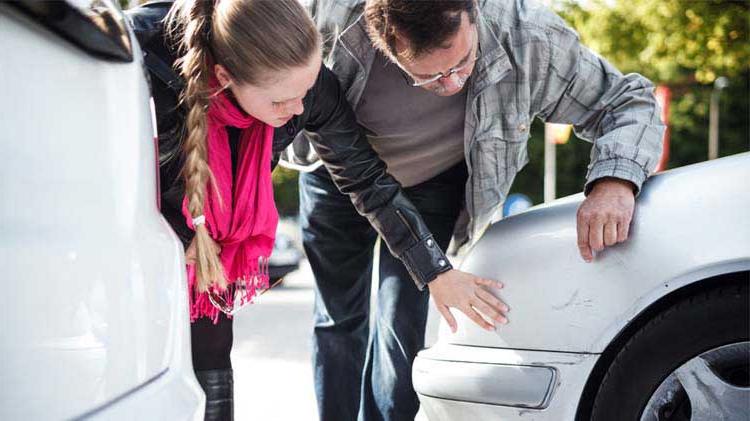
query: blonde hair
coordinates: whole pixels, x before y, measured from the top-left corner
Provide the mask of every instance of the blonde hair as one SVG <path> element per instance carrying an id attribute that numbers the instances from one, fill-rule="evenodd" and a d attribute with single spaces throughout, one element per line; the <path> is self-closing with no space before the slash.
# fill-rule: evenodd
<path id="1" fill-rule="evenodd" d="M 185 81 L 182 101 L 187 110 L 185 137 L 182 146 L 184 161 L 181 175 L 184 179 L 189 212 L 192 217 L 202 216 L 207 183 L 216 183 L 207 162 L 207 114 L 210 98 L 209 80 L 214 64 L 223 65 L 235 83 L 258 85 L 269 82 L 271 75 L 280 71 L 305 65 L 319 49 L 320 37 L 309 15 L 296 0 L 178 0 L 167 15 L 167 33 L 177 42 L 182 56 L 175 64 Z M 205 224 L 199 224 L 195 230 L 197 292 L 205 292 L 212 283 L 224 289 L 226 281 L 220 259 L 212 246 L 211 237 Z"/>

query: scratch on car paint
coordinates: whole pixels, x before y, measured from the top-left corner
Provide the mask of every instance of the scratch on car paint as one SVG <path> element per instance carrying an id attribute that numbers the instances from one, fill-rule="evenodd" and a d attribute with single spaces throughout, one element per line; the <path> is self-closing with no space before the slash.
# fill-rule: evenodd
<path id="1" fill-rule="evenodd" d="M 519 417 L 523 417 L 529 415 L 533 415 L 535 411 L 524 409 L 525 410 L 520 410 L 518 411 L 518 415 Z"/>
<path id="2" fill-rule="evenodd" d="M 552 309 L 557 310 L 562 310 L 572 305 L 577 306 L 591 308 L 589 307 L 593 307 L 593 300 L 590 299 L 578 300 L 579 292 L 581 290 L 576 290 L 568 300 L 568 301 L 561 305 L 556 306 L 552 306 Z"/>
<path id="3" fill-rule="evenodd" d="M 559 365 L 576 365 L 582 363 L 587 357 L 587 355 L 575 355 L 577 356 L 572 356 L 572 360 L 562 361 L 547 360 L 540 362 L 536 361 L 525 363 L 531 366 L 535 366 L 552 367 Z"/>
<path id="4" fill-rule="evenodd" d="M 579 290 L 577 289 L 566 303 L 563 304 L 558 306 L 553 306 L 551 307 L 555 310 L 561 310 L 570 306 L 575 300 L 578 296 L 579 294 Z"/>
<path id="5" fill-rule="evenodd" d="M 530 366 L 539 367 L 547 367 L 559 365 L 575 365 L 579 363 L 581 361 L 546 361 L 542 362 L 536 362 L 524 363 Z"/>

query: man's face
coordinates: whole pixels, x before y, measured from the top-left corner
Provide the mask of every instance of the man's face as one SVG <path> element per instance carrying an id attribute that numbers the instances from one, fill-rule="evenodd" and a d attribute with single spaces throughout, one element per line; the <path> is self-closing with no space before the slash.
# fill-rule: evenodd
<path id="1" fill-rule="evenodd" d="M 423 88 L 441 96 L 450 96 L 460 92 L 473 71 L 478 52 L 478 32 L 475 24 L 470 23 L 467 12 L 461 12 L 462 16 L 461 24 L 456 34 L 447 41 L 444 48 L 439 48 L 411 59 L 406 58 L 399 54 L 395 58 L 398 64 L 405 72 L 415 85 Z M 409 41 L 403 38 L 398 38 L 396 44 L 396 51 L 405 51 Z"/>

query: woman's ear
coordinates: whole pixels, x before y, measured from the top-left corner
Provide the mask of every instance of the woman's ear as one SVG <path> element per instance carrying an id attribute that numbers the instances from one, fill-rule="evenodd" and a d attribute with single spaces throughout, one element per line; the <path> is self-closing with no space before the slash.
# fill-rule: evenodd
<path id="1" fill-rule="evenodd" d="M 220 64 L 216 64 L 214 67 L 214 71 L 218 81 L 222 89 L 222 90 L 228 88 L 232 84 L 232 80 L 229 72 Z"/>

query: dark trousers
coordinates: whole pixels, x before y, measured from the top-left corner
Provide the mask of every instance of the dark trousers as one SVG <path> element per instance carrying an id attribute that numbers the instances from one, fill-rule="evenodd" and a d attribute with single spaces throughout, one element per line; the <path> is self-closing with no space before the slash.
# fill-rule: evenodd
<path id="1" fill-rule="evenodd" d="M 371 314 L 374 319 L 373 332 L 369 330 L 371 276 L 374 243 L 378 235 L 366 219 L 357 213 L 349 198 L 338 191 L 324 168 L 312 173 L 302 174 L 300 178 L 300 204 L 304 246 L 316 280 L 314 320 L 313 355 L 315 389 L 321 421 L 413 420 L 420 406 L 412 385 L 411 368 L 417 352 L 423 348 L 429 297 L 429 290 L 419 291 L 401 262 L 393 257 L 384 242 L 380 248 L 378 304 Z M 462 163 L 428 181 L 405 190 L 406 194 L 418 209 L 439 245 L 446 250 L 465 196 L 466 166 Z"/>
<path id="2" fill-rule="evenodd" d="M 196 377 L 206 395 L 206 401 L 204 421 L 233 421 L 234 417 L 233 394 L 233 373 L 231 367 L 230 355 L 233 341 L 232 320 L 221 313 L 217 324 L 205 316 L 191 323 L 191 333 L 193 365 Z"/>
<path id="3" fill-rule="evenodd" d="M 218 323 L 214 324 L 212 320 L 206 317 L 200 318 L 191 324 L 191 345 L 193 365 L 194 371 L 212 370 L 219 369 L 232 369 L 230 356 L 233 343 L 233 336 L 232 319 L 229 319 L 224 313 L 220 313 Z"/>

